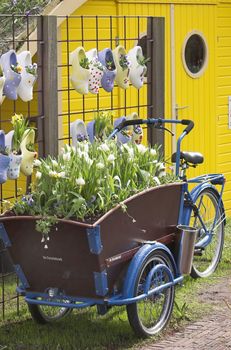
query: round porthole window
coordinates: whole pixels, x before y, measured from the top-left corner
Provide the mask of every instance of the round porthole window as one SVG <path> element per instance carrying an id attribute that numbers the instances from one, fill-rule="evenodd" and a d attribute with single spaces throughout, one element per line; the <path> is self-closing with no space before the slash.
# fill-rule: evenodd
<path id="1" fill-rule="evenodd" d="M 195 31 L 189 34 L 186 38 L 184 42 L 182 53 L 182 56 L 184 67 L 186 71 L 191 77 L 196 78 L 202 75 L 207 65 L 208 57 L 208 49 L 206 41 L 202 33 Z"/>

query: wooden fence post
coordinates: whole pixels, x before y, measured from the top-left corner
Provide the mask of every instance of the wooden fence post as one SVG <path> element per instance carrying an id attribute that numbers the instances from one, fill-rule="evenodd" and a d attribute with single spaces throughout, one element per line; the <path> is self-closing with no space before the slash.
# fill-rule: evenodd
<path id="1" fill-rule="evenodd" d="M 147 57 L 152 58 L 148 64 L 148 73 L 147 77 L 148 85 L 148 118 L 164 118 L 165 104 L 165 19 L 161 17 L 148 17 L 147 40 Z M 151 146 L 157 143 L 162 146 L 162 150 L 164 153 L 164 132 L 151 127 L 150 126 L 148 133 L 148 141 Z"/>
<path id="2" fill-rule="evenodd" d="M 40 80 L 39 87 L 42 92 L 39 99 L 40 112 L 44 117 L 38 122 L 38 134 L 42 135 L 43 140 L 41 142 L 39 153 L 41 157 L 49 155 L 56 156 L 58 153 L 58 89 L 57 66 L 57 16 L 41 16 L 38 22 L 38 59 L 42 76 Z"/>

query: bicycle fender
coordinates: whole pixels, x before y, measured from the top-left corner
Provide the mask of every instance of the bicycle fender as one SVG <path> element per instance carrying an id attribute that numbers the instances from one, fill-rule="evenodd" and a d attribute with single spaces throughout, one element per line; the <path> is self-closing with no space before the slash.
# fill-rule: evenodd
<path id="1" fill-rule="evenodd" d="M 140 268 L 145 260 L 148 256 L 148 255 L 154 251 L 159 250 L 163 250 L 168 256 L 173 266 L 174 270 L 174 274 L 176 277 L 177 273 L 177 268 L 175 260 L 171 252 L 168 247 L 161 243 L 156 242 L 152 244 L 148 243 L 142 246 L 134 256 L 130 263 L 128 268 L 123 286 L 123 293 L 122 291 L 123 298 L 129 298 L 133 297 L 135 285 L 138 275 L 140 272 Z"/>
<path id="2" fill-rule="evenodd" d="M 194 204 L 195 202 L 198 197 L 203 190 L 208 189 L 212 190 L 219 199 L 220 195 L 216 188 L 216 187 L 209 183 L 198 184 L 190 193 L 191 199 L 192 200 Z M 187 225 L 189 224 L 190 218 L 191 213 L 192 209 L 191 207 L 185 207 L 183 212 L 184 224 Z M 225 214 L 224 205 L 222 199 L 221 200 L 220 204 L 221 206 L 222 214 L 226 215 Z M 223 222 L 226 223 L 226 222 L 227 221 Z"/>

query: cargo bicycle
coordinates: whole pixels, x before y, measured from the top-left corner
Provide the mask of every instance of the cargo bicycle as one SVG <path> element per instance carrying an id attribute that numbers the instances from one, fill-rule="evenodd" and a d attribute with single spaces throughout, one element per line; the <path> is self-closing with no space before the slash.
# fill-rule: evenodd
<path id="1" fill-rule="evenodd" d="M 108 139 L 130 125 L 143 124 L 164 130 L 167 123 L 187 125 L 177 142 L 177 150 L 172 159 L 176 164 L 176 174 L 181 181 L 148 189 L 123 201 L 127 208 L 126 214 L 119 205 L 108 212 L 91 224 L 76 221 L 60 219 L 49 235 L 55 235 L 55 240 L 51 239 L 48 254 L 39 242 L 40 238 L 35 229 L 36 216 L 8 216 L 0 218 L 0 237 L 8 250 L 20 281 L 17 292 L 24 296 L 33 317 L 40 324 L 59 320 L 73 309 L 96 306 L 99 314 L 104 316 L 111 307 L 126 305 L 129 322 L 137 335 L 144 337 L 154 335 L 165 327 L 170 318 L 173 309 L 175 285 L 182 282 L 184 274 L 191 273 L 193 277 L 207 277 L 216 269 L 221 257 L 224 240 L 225 213 L 222 198 L 225 180 L 222 174 L 211 174 L 200 176 L 187 180 L 186 175 L 187 168 L 202 163 L 203 159 L 201 154 L 181 151 L 181 141 L 192 129 L 194 125 L 190 120 L 150 119 L 126 120 L 118 125 Z M 189 184 L 197 184 L 192 190 L 188 189 Z M 136 219 L 134 224 L 131 217 Z"/>

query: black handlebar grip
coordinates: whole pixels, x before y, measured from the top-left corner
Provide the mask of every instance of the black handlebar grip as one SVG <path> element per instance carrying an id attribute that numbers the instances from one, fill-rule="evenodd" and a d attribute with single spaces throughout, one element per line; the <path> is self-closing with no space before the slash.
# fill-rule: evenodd
<path id="1" fill-rule="evenodd" d="M 194 126 L 194 122 L 190 120 L 184 119 L 182 121 L 181 119 L 181 124 L 186 125 L 188 126 L 184 129 L 184 132 L 188 133 L 187 134 L 192 130 Z"/>
<path id="2" fill-rule="evenodd" d="M 120 131 L 127 126 L 132 125 L 136 125 L 143 124 L 143 119 L 133 119 L 131 120 L 126 120 L 120 123 L 116 128 L 119 132 Z"/>

